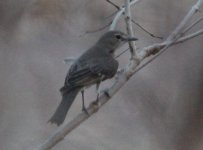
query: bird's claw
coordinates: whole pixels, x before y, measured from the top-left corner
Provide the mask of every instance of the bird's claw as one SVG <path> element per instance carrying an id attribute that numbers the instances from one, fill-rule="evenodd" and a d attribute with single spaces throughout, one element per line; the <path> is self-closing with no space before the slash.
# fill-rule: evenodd
<path id="1" fill-rule="evenodd" d="M 105 94 L 105 96 L 108 96 L 106 97 L 111 98 L 111 95 L 109 93 L 109 89 L 107 88 L 108 89 L 102 89 L 100 92 Z"/>
<path id="2" fill-rule="evenodd" d="M 89 115 L 89 114 L 86 108 L 84 106 L 82 109 L 82 112 L 86 113 L 85 114 Z"/>
<path id="3" fill-rule="evenodd" d="M 109 98 L 111 98 L 110 93 L 109 95 L 109 91 L 110 90 L 106 89 L 102 91 L 104 92 L 103 93 Z"/>
<path id="4" fill-rule="evenodd" d="M 98 106 L 99 104 L 99 100 L 96 100 L 92 102 L 93 105 Z"/>

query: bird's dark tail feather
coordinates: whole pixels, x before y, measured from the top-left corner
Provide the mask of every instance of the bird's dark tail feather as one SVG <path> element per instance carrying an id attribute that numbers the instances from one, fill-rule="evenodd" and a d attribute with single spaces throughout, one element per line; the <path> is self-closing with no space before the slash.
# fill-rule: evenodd
<path id="1" fill-rule="evenodd" d="M 74 100 L 77 94 L 80 90 L 80 88 L 74 88 L 76 89 L 65 91 L 61 91 L 62 95 L 62 100 L 57 109 L 53 115 L 48 122 L 55 124 L 59 125 L 58 126 L 62 124 L 64 121 L 68 111 Z"/>

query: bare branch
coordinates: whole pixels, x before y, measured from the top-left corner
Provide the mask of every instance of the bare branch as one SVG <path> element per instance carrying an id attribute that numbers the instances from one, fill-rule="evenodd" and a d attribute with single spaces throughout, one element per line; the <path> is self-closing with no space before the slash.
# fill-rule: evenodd
<path id="1" fill-rule="evenodd" d="M 194 14 L 198 12 L 200 6 L 202 5 L 203 1 L 203 0 L 198 0 L 197 2 L 190 10 L 184 18 L 176 28 L 169 36 L 166 41 L 163 42 L 163 43 L 151 46 L 152 47 L 143 48 L 139 54 L 138 55 L 138 59 L 135 61 L 130 61 L 128 65 L 125 67 L 127 78 L 129 78 L 136 72 L 137 68 L 137 67 L 143 59 L 144 59 L 159 52 L 161 53 L 157 55 L 157 56 L 153 58 L 144 64 L 142 68 L 148 64 L 160 55 L 165 51 L 178 40 L 181 36 L 180 36 L 182 31 L 183 31 L 186 25 Z"/>
<path id="2" fill-rule="evenodd" d="M 187 22 L 189 22 L 189 21 L 194 14 L 198 12 L 199 8 L 203 3 L 203 0 L 198 0 L 197 2 L 190 10 L 181 22 L 172 33 L 173 34 L 170 34 L 166 41 L 160 44 L 156 44 L 153 46 L 148 47 L 143 49 L 139 54 L 139 59 L 140 61 L 149 56 L 158 53 L 155 57 L 154 57 L 138 68 L 135 69 L 133 73 L 135 73 L 142 69 L 143 68 L 148 64 L 150 63 L 163 53 L 172 45 L 180 43 L 195 37 L 201 34 L 203 34 L 203 29 L 196 32 L 187 36 L 180 38 L 183 32 L 182 32 L 183 30 L 186 31 L 192 28 L 195 24 L 190 26 L 184 30 L 184 26 L 185 27 Z M 200 21 L 195 21 L 197 22 L 196 24 Z"/>
<path id="3" fill-rule="evenodd" d="M 151 47 L 146 48 L 148 52 L 149 55 L 151 50 L 152 54 L 151 52 L 152 55 L 154 51 L 155 52 L 160 51 L 158 50 L 162 48 L 163 48 L 164 49 L 160 50 L 162 51 L 155 56 L 140 66 L 133 72 L 136 73 L 149 64 L 158 57 L 165 52 L 168 48 L 167 46 L 166 48 L 165 46 L 166 46 L 166 43 L 161 43 L 163 44 L 156 44 L 150 48 Z M 181 38 L 174 42 L 171 46 L 177 44 L 181 43 L 196 37 L 203 34 L 203 29 L 200 30 L 196 32 Z M 148 56 L 145 54 L 144 55 L 140 54 L 140 55 L 144 56 Z M 145 58 L 143 57 L 142 57 L 143 59 Z M 144 51 L 145 53 L 145 50 Z"/>
<path id="4" fill-rule="evenodd" d="M 176 44 L 181 43 L 196 37 L 203 34 L 203 29 L 200 30 L 196 32 L 183 37 L 179 39 L 174 43 Z"/>
<path id="5" fill-rule="evenodd" d="M 109 0 L 105 0 L 112 5 L 118 10 L 120 10 L 120 7 L 111 1 Z"/>
<path id="6" fill-rule="evenodd" d="M 199 7 L 202 5 L 203 1 L 203 0 L 198 0 L 197 2 L 190 10 L 184 18 L 179 25 L 172 33 L 168 38 L 168 41 L 174 40 L 178 38 L 180 38 L 178 37 L 182 34 L 181 33 L 186 25 L 189 21 L 192 16 L 197 12 L 199 11 Z M 177 34 L 178 33 L 180 34 Z"/>
<path id="7" fill-rule="evenodd" d="M 119 57 L 123 54 L 129 50 L 129 48 L 128 48 L 124 50 L 116 56 L 113 58 L 118 58 Z"/>
<path id="8" fill-rule="evenodd" d="M 193 23 L 185 29 L 182 33 L 182 35 L 183 35 L 191 29 L 196 25 L 202 21 L 203 21 L 203 17 L 201 17 Z"/>
<path id="9" fill-rule="evenodd" d="M 126 17 L 125 15 L 126 28 L 128 35 L 131 35 L 129 36 L 134 37 L 134 34 L 132 26 L 131 17 L 130 4 L 130 0 L 125 0 L 125 13 Z M 129 43 L 129 46 L 131 54 L 131 59 L 137 59 L 137 55 L 136 50 L 135 43 L 136 42 L 132 41 L 127 42 Z"/>
<path id="10" fill-rule="evenodd" d="M 160 39 L 163 39 L 163 37 L 156 36 L 148 31 L 138 23 L 136 22 L 132 19 L 130 20 L 141 29 L 152 37 Z M 105 0 L 112 5 L 118 10 L 122 9 L 120 8 L 122 7 L 120 7 L 111 1 L 109 0 Z M 117 11 L 115 12 L 111 15 L 107 17 L 110 17 L 116 13 L 117 13 Z M 123 6 L 122 8 L 124 8 Z"/>
<path id="11" fill-rule="evenodd" d="M 113 21 L 110 27 L 110 30 L 115 30 L 115 28 L 122 14 L 124 13 L 125 9 L 123 8 L 121 8 L 117 13 L 113 20 Z M 129 5 L 131 6 L 136 4 L 137 3 L 141 1 L 139 0 L 135 0 L 131 1 Z"/>
<path id="12" fill-rule="evenodd" d="M 141 29 L 152 37 L 159 39 L 161 39 L 162 41 L 163 37 L 157 36 L 153 34 L 148 31 L 138 23 L 136 22 L 132 19 L 130 20 Z"/>
<path id="13" fill-rule="evenodd" d="M 154 51 L 153 49 L 147 50 L 142 51 L 143 54 L 139 56 L 141 60 L 149 56 L 150 52 L 148 51 L 151 51 L 151 54 L 158 53 L 160 50 L 161 52 L 147 62 L 133 72 L 135 73 L 144 67 L 148 64 L 150 63 L 163 53 L 172 45 L 176 43 L 180 43 L 182 40 L 182 42 L 187 40 L 193 37 L 197 36 L 203 32 L 201 30 L 197 33 L 188 37 L 183 38 L 178 41 L 177 41 L 181 36 L 183 32 L 184 28 L 185 27 L 187 22 L 189 22 L 190 18 L 197 12 L 198 12 L 200 6 L 202 5 L 203 1 L 203 0 L 198 0 L 198 1 L 190 10 L 181 22 L 172 33 L 173 34 L 170 34 L 166 41 L 161 44 L 160 48 L 154 48 Z"/>
<path id="14" fill-rule="evenodd" d="M 37 150 L 48 150 L 50 149 L 60 141 L 63 140 L 64 137 L 75 128 L 80 125 L 83 121 L 87 119 L 98 110 L 95 105 L 91 105 L 87 108 L 89 115 L 86 115 L 88 114 L 82 112 L 73 119 L 70 123 L 66 124 L 65 124 L 58 129 L 51 137 L 40 146 Z"/>
<path id="15" fill-rule="evenodd" d="M 154 55 L 160 51 L 160 50 L 163 51 L 164 51 L 165 48 L 163 48 L 167 46 L 167 42 L 162 42 L 164 43 L 158 43 L 151 45 L 147 47 L 142 48 L 138 54 L 138 57 L 140 61 L 141 61 L 148 57 L 152 55 Z M 196 37 L 202 35 L 203 33 L 203 29 L 202 29 L 198 31 L 189 35 L 183 37 L 172 43 L 171 42 L 171 46 L 176 44 L 181 43 Z M 125 52 L 129 50 L 129 48 L 127 49 L 125 49 L 122 53 L 117 56 L 116 57 L 116 58 L 123 54 Z M 136 73 L 137 71 L 139 69 L 136 69 Z M 140 67 L 138 68 L 142 68 L 144 67 Z"/>
<path id="16" fill-rule="evenodd" d="M 112 17 L 116 14 L 117 14 L 118 11 L 116 11 L 106 17 L 104 18 L 107 19 Z"/>

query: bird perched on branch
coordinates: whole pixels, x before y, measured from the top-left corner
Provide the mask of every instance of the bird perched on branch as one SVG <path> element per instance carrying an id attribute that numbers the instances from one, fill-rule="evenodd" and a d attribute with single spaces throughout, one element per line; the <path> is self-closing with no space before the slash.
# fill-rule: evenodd
<path id="1" fill-rule="evenodd" d="M 57 109 L 49 121 L 50 123 L 54 123 L 60 126 L 64 121 L 67 113 L 75 98 L 77 94 L 81 91 L 82 95 L 82 110 L 87 112 L 84 102 L 84 88 L 88 87 L 96 83 L 98 88 L 100 83 L 105 80 L 112 78 L 116 74 L 118 67 L 118 61 L 114 59 L 114 53 L 119 46 L 124 43 L 128 41 L 134 41 L 138 38 L 131 37 L 119 31 L 109 31 L 104 34 L 97 42 L 96 44 L 86 51 L 77 59 L 74 62 L 71 66 L 66 76 L 64 86 L 60 90 L 62 96 L 62 100 Z M 98 95 L 95 103 L 96 105 L 98 102 Z"/>

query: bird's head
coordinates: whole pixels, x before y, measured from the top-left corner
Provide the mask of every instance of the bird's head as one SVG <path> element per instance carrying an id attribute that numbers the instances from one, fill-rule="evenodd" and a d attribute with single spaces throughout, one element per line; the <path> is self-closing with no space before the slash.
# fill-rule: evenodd
<path id="1" fill-rule="evenodd" d="M 138 40 L 138 39 L 134 37 L 130 37 L 126 34 L 122 32 L 118 31 L 109 31 L 107 32 L 99 39 L 97 44 L 101 45 L 106 51 L 107 49 L 107 53 L 113 54 L 117 48 L 126 42 L 130 41 L 134 41 Z"/>

